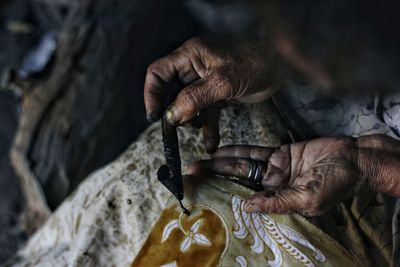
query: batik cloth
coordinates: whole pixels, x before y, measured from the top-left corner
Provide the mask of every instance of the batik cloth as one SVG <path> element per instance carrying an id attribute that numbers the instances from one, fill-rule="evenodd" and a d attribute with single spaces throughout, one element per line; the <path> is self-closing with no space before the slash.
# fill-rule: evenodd
<path id="1" fill-rule="evenodd" d="M 9 265 L 20 266 L 130 266 L 137 257 L 152 229 L 165 208 L 179 213 L 179 209 L 167 202 L 170 195 L 156 179 L 156 172 L 159 166 L 164 163 L 160 126 L 156 124 L 146 130 L 138 140 L 114 162 L 90 175 L 54 213 L 44 226 L 31 238 Z M 247 228 L 247 245 L 235 251 L 231 258 L 239 267 L 251 262 L 248 266 L 266 266 L 270 265 L 283 266 L 286 262 L 306 264 L 297 255 L 305 255 L 304 259 L 319 267 L 319 263 L 329 264 L 329 260 L 335 258 L 330 254 L 331 250 L 317 240 L 337 240 L 337 259 L 353 257 L 353 263 L 361 262 L 365 266 L 386 266 L 393 262 L 393 250 L 394 246 L 392 232 L 399 228 L 397 224 L 392 227 L 395 200 L 379 194 L 368 194 L 339 205 L 320 220 L 313 221 L 320 229 L 311 224 L 301 216 L 294 214 L 277 216 L 260 214 L 258 218 L 278 227 L 283 239 L 288 241 L 296 253 L 292 255 L 290 250 L 281 244 L 274 247 L 272 241 L 268 244 L 263 241 L 263 253 L 258 253 L 254 231 Z M 281 145 L 281 137 L 287 133 L 281 121 L 274 116 L 276 112 L 270 104 L 262 103 L 257 105 L 240 106 L 231 108 L 224 112 L 221 121 L 222 144 L 242 144 L 276 146 Z M 182 221 L 180 230 L 172 223 L 173 232 L 165 236 L 166 241 L 175 236 L 180 235 L 179 246 L 185 249 L 218 241 L 219 247 L 223 252 L 222 234 L 209 237 L 206 222 L 199 222 L 195 216 L 192 220 Z M 200 133 L 191 129 L 181 129 L 179 132 L 183 171 L 190 162 L 207 157 Z M 230 220 L 235 219 L 232 205 L 240 207 L 245 195 L 224 191 L 219 188 L 221 192 L 213 195 L 217 198 L 224 195 L 226 210 L 231 212 Z M 238 222 L 231 221 L 229 236 L 234 231 L 240 231 Z M 212 214 L 216 225 L 223 224 L 217 212 Z M 244 234 L 237 236 L 233 233 L 232 240 L 240 239 Z M 378 120 L 383 130 L 386 123 Z M 371 121 L 375 121 L 376 115 L 371 113 Z M 353 102 L 354 107 L 360 107 L 359 103 Z M 254 262 L 253 256 L 262 260 Z M 188 240 L 187 232 L 193 231 Z M 380 131 L 367 131 L 368 134 Z M 364 117 L 360 110 L 359 117 Z M 171 261 L 164 264 L 175 264 Z M 364 125 L 368 126 L 367 118 Z"/>
<path id="2" fill-rule="evenodd" d="M 187 192 L 184 203 L 192 213 L 188 216 L 183 212 L 175 199 L 171 198 L 131 267 L 154 266 L 170 267 L 187 266 L 195 267 L 232 266 L 244 267 L 251 266 L 306 266 L 310 267 L 319 266 L 362 266 L 360 262 L 350 253 L 330 237 L 298 214 L 283 215 L 277 215 L 262 213 L 245 213 L 244 208 L 244 200 L 256 192 L 221 178 L 211 177 L 204 178 L 194 177 L 185 177 L 185 188 Z"/>

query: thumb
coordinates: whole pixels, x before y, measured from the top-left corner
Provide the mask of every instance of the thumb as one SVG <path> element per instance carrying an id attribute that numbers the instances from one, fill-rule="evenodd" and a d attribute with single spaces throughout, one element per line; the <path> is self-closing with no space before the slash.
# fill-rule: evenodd
<path id="1" fill-rule="evenodd" d="M 185 123 L 192 119 L 196 114 L 208 106 L 213 104 L 221 100 L 224 100 L 231 96 L 231 88 L 227 79 L 219 75 L 216 75 L 201 79 L 186 87 L 179 93 L 173 104 L 171 104 L 166 113 L 169 123 L 176 125 Z"/>
<path id="2" fill-rule="evenodd" d="M 246 212 L 260 212 L 282 214 L 292 212 L 298 210 L 299 200 L 298 193 L 292 189 L 284 189 L 275 192 L 275 195 L 271 196 L 265 192 L 260 192 L 254 195 L 245 202 L 244 208 Z"/>

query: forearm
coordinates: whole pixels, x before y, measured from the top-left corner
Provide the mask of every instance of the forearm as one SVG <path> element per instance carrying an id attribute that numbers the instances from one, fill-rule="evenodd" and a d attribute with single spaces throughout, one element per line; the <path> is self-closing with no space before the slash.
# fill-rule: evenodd
<path id="1" fill-rule="evenodd" d="M 400 198 L 400 141 L 394 139 L 384 135 L 373 135 L 369 136 L 361 137 L 357 140 L 358 148 L 358 154 L 357 158 L 361 175 L 365 180 L 369 189 L 378 192 L 384 193 L 395 197 Z"/>

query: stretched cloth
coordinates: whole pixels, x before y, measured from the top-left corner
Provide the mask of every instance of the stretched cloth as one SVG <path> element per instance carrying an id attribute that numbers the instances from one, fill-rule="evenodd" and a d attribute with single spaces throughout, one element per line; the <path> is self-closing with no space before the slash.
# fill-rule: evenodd
<path id="1" fill-rule="evenodd" d="M 146 240 L 159 225 L 156 221 L 167 212 L 173 213 L 168 218 L 176 219 L 179 212 L 172 200 L 168 202 L 170 195 L 156 179 L 156 170 L 163 162 L 160 125 L 156 124 L 147 129 L 138 140 L 129 147 L 118 159 L 92 174 L 64 201 L 47 222 L 27 243 L 9 263 L 10 266 L 124 266 L 134 265 L 139 253 L 146 247 Z M 219 250 L 215 249 L 218 264 L 228 266 L 234 261 L 239 266 L 265 266 L 271 265 L 284 266 L 288 264 L 338 266 L 334 264 L 336 259 L 339 263 L 350 262 L 354 264 L 360 262 L 364 266 L 387 266 L 393 262 L 393 242 L 392 227 L 395 199 L 378 194 L 367 194 L 340 204 L 327 214 L 310 222 L 296 214 L 280 215 L 257 214 L 255 219 L 265 221 L 278 227 L 282 238 L 297 252 L 292 255 L 290 250 L 275 239 L 269 243 L 263 242 L 263 253 L 257 253 L 262 249 L 256 247 L 254 230 L 246 228 L 247 234 L 246 245 L 235 234 L 240 224 L 235 218 L 233 204 L 237 209 L 249 192 L 242 188 L 239 192 L 208 183 L 200 183 L 204 187 L 199 194 L 203 197 L 201 201 L 192 200 L 189 193 L 187 200 L 206 205 L 208 208 L 201 208 L 188 220 L 179 222 L 183 227 L 174 228 L 165 238 L 167 243 L 170 238 L 177 238 L 184 243 L 183 249 L 200 248 L 205 244 L 217 242 Z M 276 111 L 267 103 L 229 108 L 224 112 L 221 121 L 222 144 L 244 144 L 274 146 L 279 146 L 285 130 L 279 119 L 273 115 Z M 194 129 L 182 129 L 179 133 L 183 171 L 191 161 L 207 157 L 200 134 Z M 196 224 L 207 211 L 220 231 L 218 235 L 208 235 L 212 229 L 207 228 L 207 221 Z M 212 203 L 203 201 L 220 200 L 229 219 L 225 218 Z M 214 190 L 215 194 L 208 200 L 200 193 Z M 160 266 L 174 266 L 175 258 L 171 258 L 171 262 L 160 262 Z M 219 257 L 228 251 L 232 251 L 227 258 Z M 195 233 L 185 242 L 189 230 Z M 232 248 L 231 241 L 241 247 Z"/>

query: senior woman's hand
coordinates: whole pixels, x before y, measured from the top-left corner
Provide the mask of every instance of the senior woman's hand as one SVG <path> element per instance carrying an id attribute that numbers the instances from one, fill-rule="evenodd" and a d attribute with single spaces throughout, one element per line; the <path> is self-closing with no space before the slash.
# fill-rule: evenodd
<path id="1" fill-rule="evenodd" d="M 272 148 L 238 145 L 221 147 L 213 154 L 211 159 L 197 162 L 191 165 L 188 170 L 189 174 L 233 176 L 245 179 L 248 175 L 253 161 L 263 162 L 264 166 L 262 173 L 262 186 L 267 191 L 258 193 L 246 201 L 245 209 L 249 212 L 286 213 L 294 211 L 307 216 L 316 216 L 324 213 L 331 207 L 348 198 L 369 190 L 386 193 L 400 198 L 400 143 L 392 138 L 382 135 L 373 135 L 356 139 L 343 137 L 323 138 L 308 141 L 285 145 L 278 148 Z"/>
<path id="2" fill-rule="evenodd" d="M 197 37 L 189 40 L 171 54 L 154 62 L 148 67 L 144 89 L 144 99 L 148 121 L 155 121 L 159 119 L 162 113 L 162 98 L 165 92 L 167 84 L 177 79 L 181 81 L 185 86 L 168 109 L 167 118 L 171 124 L 184 124 L 202 111 L 203 133 L 207 150 L 212 151 L 219 145 L 219 132 L 218 128 L 219 114 L 218 103 L 234 100 L 245 102 L 259 102 L 271 96 L 280 85 L 282 73 L 277 54 L 268 41 L 264 39 L 242 42 L 225 43 L 217 42 L 209 43 Z"/>

